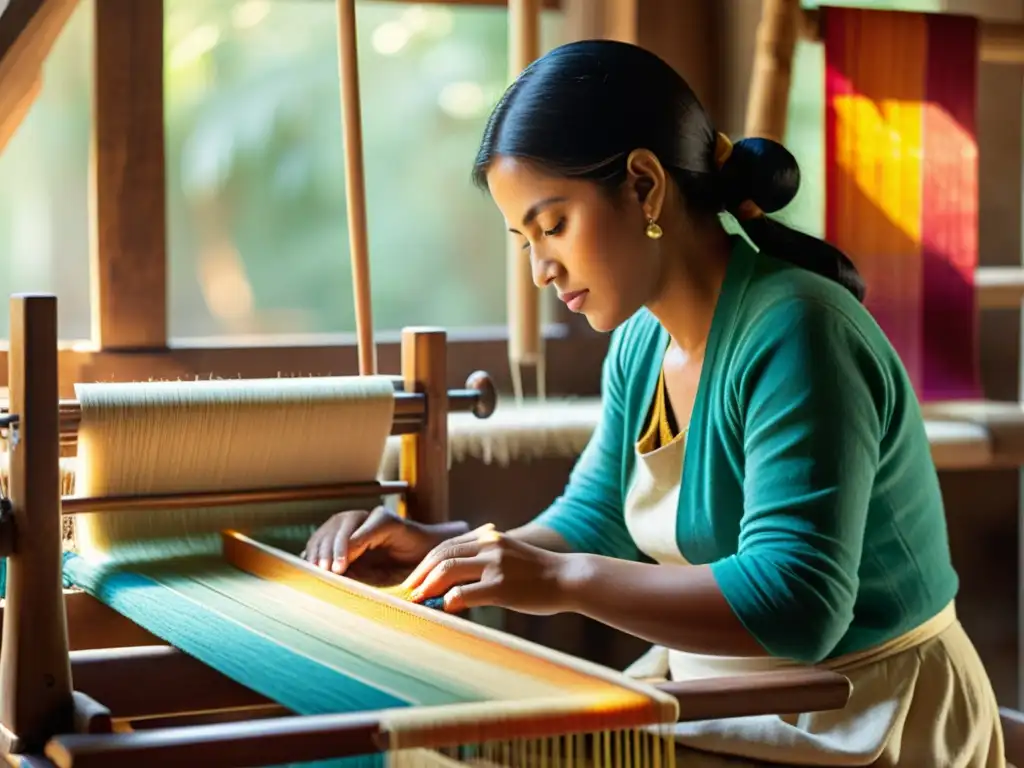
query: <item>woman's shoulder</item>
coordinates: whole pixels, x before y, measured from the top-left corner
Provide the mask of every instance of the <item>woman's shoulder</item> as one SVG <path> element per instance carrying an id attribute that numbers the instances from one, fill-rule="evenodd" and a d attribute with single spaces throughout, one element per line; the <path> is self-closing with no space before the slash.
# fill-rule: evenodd
<path id="1" fill-rule="evenodd" d="M 890 359 L 896 354 L 884 333 L 868 310 L 849 290 L 830 279 L 760 251 L 754 255 L 747 282 L 735 309 L 734 338 L 738 340 L 755 338 L 762 343 L 776 339 L 794 341 L 791 334 L 798 333 L 806 339 L 818 340 L 825 346 L 841 340 L 869 351 L 881 361 Z"/>
<path id="2" fill-rule="evenodd" d="M 813 272 L 761 253 L 753 261 L 743 288 L 733 307 L 732 322 L 723 342 L 722 374 L 731 382 L 730 389 L 743 403 L 769 393 L 801 387 L 818 399 L 844 401 L 853 392 L 862 392 L 884 423 L 894 405 L 912 398 L 914 394 L 900 357 L 868 309 L 844 287 Z"/>

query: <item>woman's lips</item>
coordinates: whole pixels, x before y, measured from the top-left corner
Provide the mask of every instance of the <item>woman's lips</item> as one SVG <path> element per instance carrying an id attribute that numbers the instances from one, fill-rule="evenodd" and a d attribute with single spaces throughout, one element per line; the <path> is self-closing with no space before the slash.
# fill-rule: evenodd
<path id="1" fill-rule="evenodd" d="M 581 290 L 559 294 L 559 297 L 566 305 L 570 311 L 579 312 L 590 290 Z"/>

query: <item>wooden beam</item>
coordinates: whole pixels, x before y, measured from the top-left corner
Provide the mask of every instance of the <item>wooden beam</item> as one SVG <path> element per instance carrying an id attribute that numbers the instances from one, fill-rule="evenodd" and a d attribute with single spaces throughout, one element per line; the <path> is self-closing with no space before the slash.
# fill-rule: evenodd
<path id="1" fill-rule="evenodd" d="M 980 59 L 982 63 L 1015 65 L 1024 64 L 1024 18 L 1015 18 L 1007 17 L 1001 20 L 987 19 L 983 18 L 980 25 Z M 805 9 L 802 14 L 802 20 L 800 24 L 800 38 L 808 42 L 822 43 L 822 26 L 828 13 L 817 9 Z"/>
<path id="2" fill-rule="evenodd" d="M 62 345 L 59 354 L 61 398 L 75 399 L 74 383 L 86 381 L 140 381 L 162 379 L 220 377 L 237 378 L 259 378 L 295 375 L 355 375 L 358 371 L 355 348 L 346 336 L 314 336 L 221 340 L 226 346 L 218 346 L 217 340 L 150 352 L 124 352 L 84 348 L 80 345 Z M 607 349 L 607 336 L 590 333 L 584 336 L 571 336 L 557 327 L 549 327 L 545 342 L 552 358 L 548 365 L 550 392 L 559 395 L 589 396 L 599 392 L 599 379 L 595 374 Z M 511 385 L 507 371 L 507 345 L 503 329 L 495 329 L 494 335 L 479 331 L 454 342 L 449 334 L 447 375 L 448 389 L 464 387 L 467 375 L 481 369 L 491 373 L 498 392 L 510 392 Z M 387 337 L 378 344 L 381 373 L 399 376 L 401 370 L 400 343 Z M 0 388 L 7 384 L 7 343 L 0 339 Z"/>
<path id="3" fill-rule="evenodd" d="M 78 0 L 9 0 L 6 9 L 0 13 L 0 153 L 18 129 L 41 90 L 43 64 L 78 3 Z"/>
<path id="4" fill-rule="evenodd" d="M 62 397 L 73 398 L 76 381 L 129 381 L 156 378 L 233 377 L 256 378 L 284 375 L 334 375 L 354 373 L 357 364 L 353 348 L 324 345 L 210 349 L 195 348 L 175 350 L 159 355 L 127 355 L 105 352 L 60 351 L 59 358 Z M 963 404 L 952 410 L 941 404 L 926 405 L 925 414 L 934 461 L 940 470 L 1004 467 L 1015 467 L 1024 462 L 1024 441 L 1015 439 L 1018 432 L 1024 439 L 1024 409 L 1015 401 Z M 538 420 L 535 414 L 526 426 L 518 421 L 517 408 L 501 405 L 488 423 L 469 419 L 467 427 L 453 426 L 449 439 L 457 443 L 480 430 L 508 428 L 508 420 L 520 431 L 542 431 L 550 424 L 574 424 L 583 445 L 601 414 L 593 372 L 602 354 L 601 348 L 587 349 L 587 343 L 566 338 L 551 341 L 553 369 L 559 380 L 559 396 L 572 396 L 572 400 L 553 399 L 549 406 L 557 416 Z M 448 386 L 455 389 L 464 385 L 466 371 L 474 367 L 498 366 L 506 359 L 503 341 L 449 346 Z M 384 370 L 399 369 L 397 344 L 382 345 Z M 6 352 L 0 349 L 0 386 L 5 382 Z M 72 647 L 97 647 L 74 641 L 76 623 L 71 621 Z M 578 363 L 581 348 L 590 362 Z M 74 605 L 70 596 L 67 603 L 69 615 Z M 565 434 L 559 434 L 558 446 L 564 444 Z M 565 457 L 561 447 L 555 455 Z"/>
<path id="5" fill-rule="evenodd" d="M 6 144 L 24 121 L 43 88 L 41 74 L 34 79 L 20 84 L 15 84 L 12 92 L 8 94 L 11 102 L 9 111 L 0 112 L 0 152 L 2 152 Z"/>
<path id="6" fill-rule="evenodd" d="M 282 714 L 281 707 L 248 688 L 237 683 L 199 661 L 170 646 L 165 645 L 71 652 L 71 667 L 76 691 L 81 691 L 106 706 L 115 720 L 138 720 L 185 713 L 194 714 L 226 710 L 264 708 L 274 707 L 278 714 Z"/>
<path id="7" fill-rule="evenodd" d="M 562 0 L 562 5 L 566 18 L 566 36 L 568 40 L 593 39 L 609 39 L 632 43 L 638 43 L 638 20 L 640 0 Z"/>
<path id="8" fill-rule="evenodd" d="M 73 651 L 127 647 L 160 645 L 162 641 L 115 611 L 86 593 L 68 590 L 64 592 L 64 601 L 69 650 Z M 0 629 L 3 625 L 5 612 L 4 607 L 0 605 Z"/>
<path id="9" fill-rule="evenodd" d="M 446 5 L 463 6 L 503 6 L 507 7 L 509 4 L 508 0 L 422 0 L 428 3 L 433 3 Z M 560 10 L 565 0 L 540 0 L 543 10 Z"/>
<path id="10" fill-rule="evenodd" d="M 166 346 L 167 238 L 164 145 L 163 39 L 164 9 L 162 0 L 95 0 L 93 143 L 92 276 L 93 341 L 104 349 L 158 349 Z"/>
<path id="11" fill-rule="evenodd" d="M 923 11 L 931 13 L 970 16 L 986 21 L 1007 22 L 1024 22 L 1024 2 L 1020 0 L 929 0 L 926 4 L 919 0 L 896 0 L 896 2 L 888 2 L 886 10 L 894 12 Z M 878 4 L 869 3 L 864 0 L 822 0 L 819 4 L 840 7 L 864 8 Z"/>
<path id="12" fill-rule="evenodd" d="M 722 79 L 720 30 L 725 13 L 719 3 L 709 3 L 704 0 L 644 0 L 638 3 L 637 43 L 662 58 L 682 76 L 693 90 L 707 111 L 717 122 L 722 106 Z"/>
<path id="13" fill-rule="evenodd" d="M 785 136 L 794 55 L 802 24 L 800 0 L 762 0 L 762 16 L 757 29 L 753 70 L 748 103 L 745 136 L 766 138 L 782 142 Z"/>
<path id="14" fill-rule="evenodd" d="M 305 762 L 387 751 L 390 741 L 377 712 L 353 714 L 271 718 L 258 721 L 183 728 L 168 728 L 136 733 L 59 736 L 48 743 L 45 755 L 61 768 L 127 768 L 142 765 L 158 768 L 194 764 L 234 766 L 275 764 L 282 762 Z M 849 681 L 837 673 L 813 668 L 760 673 L 753 675 L 662 683 L 657 686 L 680 701 L 681 721 L 736 717 L 756 714 L 825 711 L 842 708 L 848 701 L 851 689 Z"/>
<path id="15" fill-rule="evenodd" d="M 987 63 L 1017 65 L 1024 64 L 1024 23 L 1009 23 L 983 22 L 981 26 L 981 60 Z"/>
<path id="16" fill-rule="evenodd" d="M 979 307 L 986 309 L 1020 309 L 1024 296 L 1024 267 L 1006 267 L 984 267 L 977 270 L 975 276 L 975 284 Z"/>
<path id="17" fill-rule="evenodd" d="M 926 402 L 922 405 L 936 466 L 940 469 L 999 468 L 1009 469 L 1024 466 L 1024 408 L 1020 402 L 998 402 L 990 400 L 964 400 L 960 401 Z M 978 450 L 980 446 L 967 447 L 978 441 L 966 439 L 971 432 L 983 437 L 987 448 L 987 456 Z M 955 459 L 956 465 L 944 465 L 936 453 L 937 442 L 941 450 L 944 441 L 948 450 L 947 461 Z M 976 464 L 971 461 L 971 456 L 980 459 Z"/>

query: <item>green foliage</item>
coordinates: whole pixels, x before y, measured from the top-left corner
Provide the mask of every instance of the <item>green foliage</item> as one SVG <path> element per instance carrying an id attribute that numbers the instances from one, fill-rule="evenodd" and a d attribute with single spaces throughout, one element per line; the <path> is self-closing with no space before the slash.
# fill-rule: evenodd
<path id="1" fill-rule="evenodd" d="M 329 332 L 354 330 L 338 73 L 337 26 L 334 3 L 313 0 L 166 0 L 165 95 L 170 322 L 172 336 Z M 408 324 L 441 324 L 452 328 L 505 322 L 504 226 L 492 203 L 470 185 L 469 174 L 486 115 L 507 79 L 507 22 L 505 9 L 362 1 L 357 10 L 362 119 L 375 327 L 392 330 Z M 92 3 L 84 0 L 46 64 L 43 94 L 0 160 L 0 291 L 53 290 L 60 295 L 63 337 L 83 338 L 89 335 L 88 257 L 89 131 L 91 111 Z M 547 17 L 544 32 L 558 32 L 558 17 Z"/>

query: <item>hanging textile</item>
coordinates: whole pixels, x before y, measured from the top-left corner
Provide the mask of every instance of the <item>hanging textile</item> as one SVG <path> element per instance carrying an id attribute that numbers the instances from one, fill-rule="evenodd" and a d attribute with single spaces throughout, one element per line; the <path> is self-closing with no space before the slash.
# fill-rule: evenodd
<path id="1" fill-rule="evenodd" d="M 978 20 L 948 15 L 828 7 L 824 17 L 825 54 L 826 238 L 852 256 L 867 282 L 867 305 L 898 351 L 922 400 L 971 398 L 979 396 L 978 349 L 974 273 L 978 263 L 978 155 L 976 125 L 978 58 Z"/>

